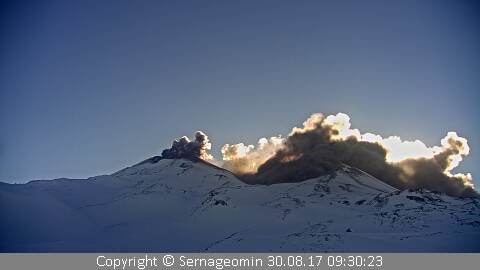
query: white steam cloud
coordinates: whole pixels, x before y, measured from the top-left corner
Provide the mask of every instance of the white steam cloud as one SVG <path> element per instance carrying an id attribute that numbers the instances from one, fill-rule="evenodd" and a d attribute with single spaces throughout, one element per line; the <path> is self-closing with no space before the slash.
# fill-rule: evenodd
<path id="1" fill-rule="evenodd" d="M 273 156 L 274 156 L 278 149 L 283 146 L 284 140 L 280 135 L 276 137 L 264 138 L 259 139 L 256 147 L 253 145 L 245 145 L 244 143 L 232 144 L 234 145 L 226 144 L 222 147 L 221 152 L 223 156 L 224 163 L 223 167 L 234 172 L 243 174 L 246 173 L 252 173 L 256 172 L 257 168 L 262 164 Z"/>

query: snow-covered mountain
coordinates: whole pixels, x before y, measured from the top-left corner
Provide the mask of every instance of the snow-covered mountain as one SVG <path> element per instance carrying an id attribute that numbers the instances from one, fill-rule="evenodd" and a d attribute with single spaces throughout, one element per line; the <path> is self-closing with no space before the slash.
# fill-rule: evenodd
<path id="1" fill-rule="evenodd" d="M 345 166 L 334 175 L 311 179 L 303 182 L 269 185 L 247 185 L 227 171 L 205 162 L 182 159 L 163 159 L 155 157 L 110 175 L 94 177 L 85 180 L 61 179 L 46 181 L 34 181 L 27 184 L 0 184 L 0 251 L 47 252 L 293 252 L 480 252 L 480 200 L 471 198 L 455 198 L 427 191 L 400 191 L 357 169 Z"/>

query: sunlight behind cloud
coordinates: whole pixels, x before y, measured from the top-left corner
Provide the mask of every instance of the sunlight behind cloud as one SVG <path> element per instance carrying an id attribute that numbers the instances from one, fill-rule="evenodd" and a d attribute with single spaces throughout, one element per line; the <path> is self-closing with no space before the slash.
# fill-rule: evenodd
<path id="1" fill-rule="evenodd" d="M 320 113 L 314 113 L 306 120 L 301 127 L 294 127 L 286 139 L 279 136 L 268 139 L 262 138 L 258 141 L 257 146 L 241 143 L 224 145 L 221 150 L 225 168 L 239 174 L 256 174 L 265 163 L 270 161 L 280 154 L 282 158 L 278 161 L 282 164 L 294 162 L 313 151 L 318 147 L 325 147 L 329 144 L 340 144 L 344 143 L 349 151 L 358 151 L 358 149 L 350 148 L 351 143 L 367 143 L 380 146 L 384 153 L 384 160 L 377 165 L 382 166 L 388 170 L 398 170 L 391 175 L 399 181 L 406 183 L 418 181 L 422 175 L 429 175 L 435 171 L 448 178 L 452 178 L 463 186 L 473 187 L 472 177 L 470 173 L 465 174 L 459 173 L 453 175 L 451 171 L 459 165 L 463 158 L 469 154 L 468 139 L 458 136 L 456 132 L 449 132 L 441 141 L 439 146 L 428 146 L 418 139 L 413 141 L 403 140 L 398 136 L 390 136 L 385 138 L 380 135 L 371 133 L 362 133 L 357 129 L 353 129 L 348 115 L 344 113 L 325 116 Z M 328 154 L 322 158 L 327 159 L 336 155 L 341 156 L 345 154 L 341 151 Z M 298 140 L 293 138 L 300 136 L 312 139 Z M 299 153 L 291 150 L 293 149 L 301 149 Z M 320 139 L 325 137 L 326 141 Z M 427 170 L 433 170 L 428 173 Z"/>

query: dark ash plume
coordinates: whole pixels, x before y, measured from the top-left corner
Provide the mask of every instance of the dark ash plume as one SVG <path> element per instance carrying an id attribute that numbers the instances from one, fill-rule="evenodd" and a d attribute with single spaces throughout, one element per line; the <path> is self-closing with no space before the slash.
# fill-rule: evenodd
<path id="1" fill-rule="evenodd" d="M 166 149 L 162 151 L 162 158 L 169 159 L 186 158 L 196 160 L 194 159 L 211 160 L 212 156 L 208 153 L 211 147 L 208 137 L 205 133 L 201 131 L 197 131 L 195 134 L 195 140 L 191 142 L 188 137 L 184 136 L 173 141 L 171 149 Z"/>
<path id="2" fill-rule="evenodd" d="M 304 124 L 304 128 L 294 128 L 291 133 L 273 155 L 253 172 L 235 171 L 235 159 L 231 157 L 226 163 L 240 178 L 249 183 L 264 184 L 272 184 L 286 182 L 297 182 L 324 175 L 333 174 L 345 164 L 358 168 L 399 189 L 426 189 L 445 193 L 452 196 L 465 197 L 479 197 L 478 193 L 474 190 L 471 175 L 458 174 L 452 175 L 449 171 L 457 166 L 463 156 L 468 154 L 468 145 L 465 139 L 457 136 L 455 132 L 450 132 L 442 141 L 442 147 L 424 148 L 431 151 L 431 155 L 403 159 L 396 161 L 388 161 L 387 157 L 390 149 L 386 148 L 386 138 L 374 142 L 365 140 L 363 135 L 356 130 L 350 130 L 350 123 L 327 121 L 323 116 L 316 114 L 309 118 Z M 248 155 L 240 159 L 243 163 L 247 161 Z"/>

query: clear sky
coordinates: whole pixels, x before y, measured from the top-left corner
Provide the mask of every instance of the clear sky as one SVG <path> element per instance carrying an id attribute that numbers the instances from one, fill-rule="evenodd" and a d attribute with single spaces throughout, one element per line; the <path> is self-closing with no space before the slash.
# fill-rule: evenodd
<path id="1" fill-rule="evenodd" d="M 2 1 L 0 13 L 0 181 L 15 182 L 63 177 L 80 178 L 113 172 L 161 152 L 179 135 L 192 135 L 197 130 L 206 131 L 213 143 L 213 153 L 219 158 L 219 149 L 224 143 L 255 142 L 260 137 L 287 133 L 294 125 L 299 125 L 313 112 L 335 113 L 344 112 L 350 115 L 354 127 L 386 136 L 398 135 L 407 140 L 420 139 L 428 145 L 438 145 L 447 132 L 453 130 L 468 139 L 471 151 L 457 171 L 472 172 L 478 189 L 480 176 L 480 128 L 478 123 L 480 88 L 480 8 L 474 1 L 255 1 L 63 1 Z"/>

